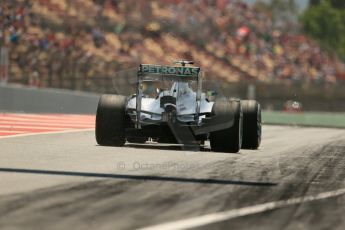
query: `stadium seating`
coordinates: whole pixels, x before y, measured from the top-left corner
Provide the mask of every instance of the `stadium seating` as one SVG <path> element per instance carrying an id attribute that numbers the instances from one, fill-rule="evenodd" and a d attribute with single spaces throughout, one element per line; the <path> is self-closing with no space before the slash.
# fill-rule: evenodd
<path id="1" fill-rule="evenodd" d="M 206 71 L 206 77 L 229 82 L 236 82 L 240 80 L 271 82 L 279 81 L 333 83 L 341 81 L 345 68 L 343 63 L 334 55 L 323 51 L 316 42 L 296 32 L 290 32 L 274 26 L 271 16 L 257 8 L 239 1 L 218 0 L 214 1 L 181 1 L 173 0 L 155 1 L 111 0 L 34 0 L 1 1 L 1 23 L 4 31 L 1 46 L 10 46 L 10 81 L 22 84 L 30 84 L 42 87 L 62 87 L 77 88 L 78 84 L 85 85 L 102 78 L 110 79 L 119 70 L 136 66 L 140 63 L 154 63 L 169 64 L 178 59 L 192 59 Z M 6 21 L 7 14 L 14 15 L 10 20 Z M 24 12 L 22 17 L 14 17 L 19 12 Z"/>

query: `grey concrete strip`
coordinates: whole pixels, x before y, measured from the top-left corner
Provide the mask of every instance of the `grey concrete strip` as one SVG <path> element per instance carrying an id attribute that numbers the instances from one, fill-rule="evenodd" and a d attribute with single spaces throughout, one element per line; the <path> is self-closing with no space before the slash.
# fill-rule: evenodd
<path id="1" fill-rule="evenodd" d="M 99 97 L 99 94 L 71 91 L 67 90 L 49 89 L 32 88 L 20 86 L 0 86 L 0 111 L 11 112 L 41 113 L 58 113 L 81 114 L 95 114 Z"/>

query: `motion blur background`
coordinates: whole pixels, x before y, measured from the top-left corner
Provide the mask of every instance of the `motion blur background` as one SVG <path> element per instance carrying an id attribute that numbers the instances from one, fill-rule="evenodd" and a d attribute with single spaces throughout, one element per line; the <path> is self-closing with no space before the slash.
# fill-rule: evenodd
<path id="1" fill-rule="evenodd" d="M 226 95 L 244 98 L 257 98 L 265 110 L 312 111 L 345 111 L 345 0 L 306 0 L 302 1 L 286 0 L 247 1 L 231 0 L 111 0 L 0 0 L 0 39 L 1 57 L 0 76 L 2 84 L 16 84 L 40 88 L 60 88 L 101 93 L 117 93 L 112 81 L 119 71 L 137 66 L 141 63 L 170 64 L 177 59 L 192 60 L 206 71 L 206 79 L 217 81 Z"/>

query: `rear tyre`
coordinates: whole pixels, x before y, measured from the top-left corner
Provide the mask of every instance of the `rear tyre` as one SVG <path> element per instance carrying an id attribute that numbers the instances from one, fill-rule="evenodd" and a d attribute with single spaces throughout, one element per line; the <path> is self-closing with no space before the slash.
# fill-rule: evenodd
<path id="1" fill-rule="evenodd" d="M 126 102 L 127 98 L 125 96 L 117 95 L 110 95 L 106 94 L 101 96 L 98 105 L 96 117 L 96 128 L 95 132 L 96 140 L 99 145 L 110 146 L 123 146 L 126 140 L 125 137 L 125 128 L 126 124 L 125 113 Z"/>
<path id="2" fill-rule="evenodd" d="M 237 153 L 241 149 L 242 139 L 242 110 L 240 101 L 233 100 L 231 101 L 220 101 L 216 102 L 213 108 L 213 113 L 215 114 L 219 113 L 224 114 L 230 119 L 234 119 L 233 125 L 226 129 L 213 132 L 210 135 L 210 140 L 211 150 L 217 152 L 222 152 Z"/>
<path id="3" fill-rule="evenodd" d="M 262 129 L 261 126 L 261 110 L 260 105 L 257 101 L 253 100 L 245 100 L 241 101 L 242 105 L 243 115 L 243 139 L 242 148 L 245 149 L 256 149 L 260 146 L 261 140 Z"/>

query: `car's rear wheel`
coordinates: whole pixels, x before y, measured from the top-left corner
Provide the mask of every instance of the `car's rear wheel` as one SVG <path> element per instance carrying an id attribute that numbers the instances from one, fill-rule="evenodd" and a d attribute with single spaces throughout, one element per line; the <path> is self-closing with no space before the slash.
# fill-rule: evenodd
<path id="1" fill-rule="evenodd" d="M 245 149 L 256 149 L 260 146 L 261 140 L 262 131 L 261 124 L 261 112 L 260 105 L 257 101 L 253 100 L 245 100 L 241 101 L 242 105 L 243 115 L 243 137 L 242 148 Z"/>
<path id="2" fill-rule="evenodd" d="M 117 95 L 110 95 L 106 94 L 101 96 L 98 105 L 96 117 L 96 131 L 95 129 L 96 140 L 99 145 L 110 146 L 123 146 L 126 140 L 125 137 L 125 128 L 126 124 L 125 113 L 126 102 L 127 98 L 125 96 Z"/>
<path id="3" fill-rule="evenodd" d="M 242 139 L 242 110 L 240 101 L 234 100 L 229 101 L 221 101 L 215 102 L 213 109 L 213 113 L 217 115 L 218 113 L 223 114 L 229 118 L 227 119 L 233 119 L 233 124 L 231 127 L 221 130 L 210 133 L 210 138 L 211 150 L 217 152 L 222 152 L 237 153 L 241 149 Z"/>

